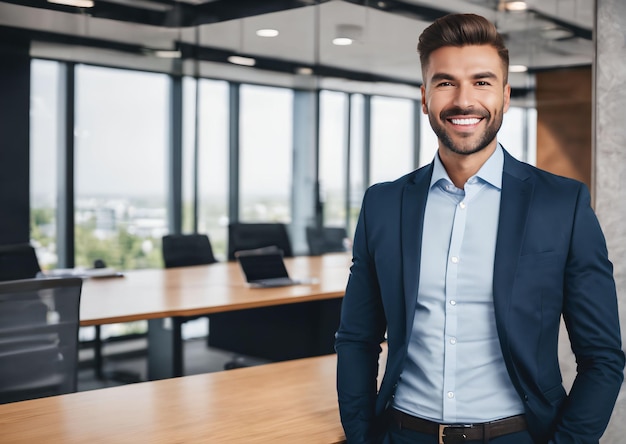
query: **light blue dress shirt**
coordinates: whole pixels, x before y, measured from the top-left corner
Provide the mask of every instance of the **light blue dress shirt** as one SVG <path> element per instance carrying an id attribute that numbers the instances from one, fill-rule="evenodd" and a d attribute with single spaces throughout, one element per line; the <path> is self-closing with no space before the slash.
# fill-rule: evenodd
<path id="1" fill-rule="evenodd" d="M 499 144 L 495 151 L 476 174 L 468 179 L 463 190 L 454 186 L 437 154 L 434 160 L 434 168 L 426 206 L 422 242 L 421 269 L 416 309 L 408 355 L 393 402 L 395 408 L 412 415 L 443 423 L 470 423 L 483 422 L 523 413 L 523 405 L 509 378 L 498 341 L 493 304 L 493 274 L 504 158 L 502 149 Z"/>

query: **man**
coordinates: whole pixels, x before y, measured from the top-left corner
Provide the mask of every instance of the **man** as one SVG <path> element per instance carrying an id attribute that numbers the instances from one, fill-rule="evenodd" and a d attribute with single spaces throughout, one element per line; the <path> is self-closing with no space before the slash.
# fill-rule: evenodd
<path id="1" fill-rule="evenodd" d="M 365 194 L 353 246 L 353 264 L 342 307 L 341 322 L 335 339 L 338 362 L 337 388 L 341 417 L 348 443 L 492 443 L 496 444 L 597 443 L 607 424 L 623 379 L 624 355 L 622 351 L 615 285 L 603 235 L 591 207 L 589 191 L 583 184 L 545 172 L 513 159 L 495 140 L 509 103 L 508 52 L 492 23 L 471 13 L 440 18 L 423 32 L 418 43 L 423 76 L 422 107 L 438 137 L 438 152 L 432 163 L 393 182 L 374 185 Z M 558 336 L 562 314 L 578 364 L 577 376 L 569 395 L 563 389 L 557 354 Z M 377 393 L 378 360 L 383 340 L 387 340 L 388 354 L 384 378 Z"/>

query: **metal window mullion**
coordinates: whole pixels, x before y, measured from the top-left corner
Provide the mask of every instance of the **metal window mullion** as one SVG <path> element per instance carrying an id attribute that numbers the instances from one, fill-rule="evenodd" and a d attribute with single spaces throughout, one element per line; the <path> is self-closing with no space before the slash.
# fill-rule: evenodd
<path id="1" fill-rule="evenodd" d="M 240 127 L 240 84 L 236 83 L 229 83 L 229 175 L 228 179 L 229 201 L 229 209 L 228 207 L 229 220 L 231 223 L 239 221 L 239 205 L 240 200 L 239 179 L 239 171 L 240 139 L 239 135 Z"/>
<path id="2" fill-rule="evenodd" d="M 58 104 L 59 108 L 59 125 L 61 129 L 59 132 L 57 166 L 57 225 L 56 229 L 57 243 L 57 268 L 71 268 L 75 266 L 75 222 L 74 218 L 75 206 L 75 183 L 74 179 L 75 155 L 75 141 L 74 137 L 75 117 L 75 63 L 66 63 L 62 65 L 59 88 L 61 100 Z"/>
<path id="3" fill-rule="evenodd" d="M 421 101 L 417 100 L 413 100 L 413 113 L 414 113 L 412 121 L 413 123 L 413 142 L 414 164 L 414 169 L 418 168 L 420 164 L 421 142 Z"/>
<path id="4" fill-rule="evenodd" d="M 192 229 L 194 233 L 198 233 L 199 209 L 199 204 L 200 200 L 199 195 L 199 163 L 200 157 L 199 153 L 200 149 L 200 133 L 199 129 L 200 123 L 200 78 L 196 76 L 194 79 L 195 81 L 194 104 L 194 133 L 192 174 L 192 197 Z"/>
<path id="5" fill-rule="evenodd" d="M 364 95 L 363 112 L 363 185 L 365 189 L 369 186 L 371 174 L 371 101 L 371 95 Z"/>
<path id="6" fill-rule="evenodd" d="M 182 105 L 182 76 L 172 76 L 170 88 L 170 116 L 169 159 L 168 166 L 169 170 L 168 179 L 169 186 L 167 199 L 168 205 L 168 225 L 170 233 L 181 233 L 182 229 Z"/>
<path id="7" fill-rule="evenodd" d="M 347 98 L 347 101 L 345 109 L 345 121 L 344 125 L 345 137 L 345 147 L 344 151 L 345 155 L 345 185 L 344 192 L 345 224 L 346 229 L 350 226 L 350 202 L 351 180 L 351 147 L 352 139 L 351 135 L 352 107 L 352 94 L 346 94 Z"/>

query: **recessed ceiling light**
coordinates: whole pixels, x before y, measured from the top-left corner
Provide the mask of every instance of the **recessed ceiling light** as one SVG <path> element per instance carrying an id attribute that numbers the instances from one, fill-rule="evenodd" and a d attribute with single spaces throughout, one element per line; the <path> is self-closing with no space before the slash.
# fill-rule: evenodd
<path id="1" fill-rule="evenodd" d="M 94 1 L 92 0 L 46 0 L 50 3 L 63 5 L 70 6 L 85 8 L 90 8 L 94 6 Z"/>
<path id="2" fill-rule="evenodd" d="M 360 25 L 346 24 L 340 24 L 336 26 L 335 38 L 332 41 L 333 44 L 341 46 L 351 45 L 355 41 L 359 40 L 362 35 L 363 29 Z"/>
<path id="3" fill-rule="evenodd" d="M 253 66 L 256 64 L 256 60 L 254 58 L 239 56 L 229 56 L 227 60 L 231 63 L 239 65 L 248 66 Z"/>
<path id="4" fill-rule="evenodd" d="M 313 69 L 309 67 L 300 67 L 296 68 L 296 73 L 300 75 L 312 75 L 313 73 Z"/>
<path id="5" fill-rule="evenodd" d="M 527 10 L 527 3 L 524 1 L 508 1 L 510 2 L 506 2 L 504 6 L 507 11 L 523 11 Z"/>
<path id="6" fill-rule="evenodd" d="M 541 30 L 541 35 L 544 39 L 553 40 L 557 40 L 570 38 L 574 35 L 570 30 L 557 27 L 549 28 Z"/>
<path id="7" fill-rule="evenodd" d="M 267 29 L 260 29 L 256 31 L 256 35 L 260 37 L 275 37 L 279 35 L 279 31 L 275 29 L 265 28 Z"/>
<path id="8" fill-rule="evenodd" d="M 510 65 L 509 68 L 509 72 L 514 73 L 521 73 L 526 72 L 528 71 L 528 67 L 524 65 Z"/>
<path id="9" fill-rule="evenodd" d="M 182 52 L 179 50 L 153 50 L 153 53 L 156 57 L 163 58 L 173 59 L 182 57 Z"/>
<path id="10" fill-rule="evenodd" d="M 353 42 L 353 40 L 349 38 L 345 37 L 337 37 L 339 38 L 334 38 L 332 41 L 333 44 L 339 46 L 344 46 L 351 45 Z"/>

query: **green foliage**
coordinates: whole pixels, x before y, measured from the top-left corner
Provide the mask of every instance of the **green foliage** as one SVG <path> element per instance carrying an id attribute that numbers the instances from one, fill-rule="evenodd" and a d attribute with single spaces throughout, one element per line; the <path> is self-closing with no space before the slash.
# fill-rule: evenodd
<path id="1" fill-rule="evenodd" d="M 161 238 L 143 237 L 131 234 L 122 225 L 115 234 L 104 237 L 95 236 L 95 220 L 91 220 L 83 224 L 75 226 L 75 265 L 79 267 L 92 267 L 95 260 L 100 258 L 108 266 L 123 270 L 150 268 L 162 268 L 161 243 Z M 54 208 L 31 208 L 31 229 L 30 238 L 42 247 L 54 250 L 55 234 L 49 234 L 50 230 L 43 229 L 54 225 L 55 219 Z M 54 268 L 57 264 L 44 264 L 46 269 Z"/>
<path id="2" fill-rule="evenodd" d="M 44 226 L 53 224 L 54 220 L 54 210 L 51 208 L 32 208 L 30 214 L 31 238 L 41 245 L 46 247 L 53 243 L 53 238 L 45 234 L 43 228 Z"/>
<path id="3" fill-rule="evenodd" d="M 150 268 L 159 268 L 163 266 L 160 248 L 160 239 L 140 237 L 129 233 L 124 228 L 120 227 L 115 235 L 104 238 L 98 238 L 90 227 L 78 226 L 75 229 L 76 248 L 76 266 L 91 267 L 96 259 L 102 259 L 108 266 L 123 270 Z M 144 249 L 144 243 L 151 243 L 152 248 Z"/>

